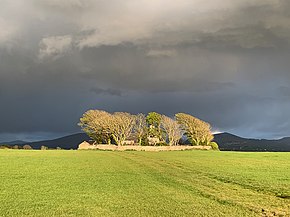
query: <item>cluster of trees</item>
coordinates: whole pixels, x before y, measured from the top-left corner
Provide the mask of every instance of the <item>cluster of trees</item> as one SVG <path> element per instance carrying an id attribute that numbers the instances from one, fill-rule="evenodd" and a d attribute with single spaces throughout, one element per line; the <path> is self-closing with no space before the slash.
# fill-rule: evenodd
<path id="1" fill-rule="evenodd" d="M 174 118 L 171 118 L 155 112 L 151 112 L 146 116 L 142 113 L 135 115 L 125 112 L 119 112 L 111 113 L 101 110 L 90 110 L 83 114 L 79 124 L 84 132 L 98 144 L 103 143 L 110 144 L 113 142 L 119 146 L 125 144 L 126 141 L 133 133 L 138 141 L 138 145 L 148 145 L 148 138 L 158 138 L 161 144 L 174 145 L 178 145 L 183 136 L 189 140 L 192 145 L 211 145 L 213 138 L 210 124 L 188 114 L 182 113 L 176 114 Z"/>
<path id="2" fill-rule="evenodd" d="M 22 146 L 20 145 L 12 145 L 2 144 L 1 146 L 0 144 L 0 149 L 20 149 L 29 150 L 33 150 L 33 148 L 29 145 L 27 144 Z M 41 146 L 40 149 L 43 150 L 53 150 L 53 148 L 49 148 L 45 146 Z M 56 150 L 61 150 L 61 148 L 59 147 L 57 147 Z"/>
<path id="3" fill-rule="evenodd" d="M 16 145 L 10 145 L 2 144 L 1 146 L 0 144 L 0 149 L 19 149 L 32 150 L 33 148 L 29 145 L 22 145 L 24 146 Z"/>

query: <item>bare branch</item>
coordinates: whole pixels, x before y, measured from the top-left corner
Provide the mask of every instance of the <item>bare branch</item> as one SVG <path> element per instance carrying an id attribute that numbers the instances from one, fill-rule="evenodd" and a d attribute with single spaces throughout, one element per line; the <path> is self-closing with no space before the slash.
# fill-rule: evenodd
<path id="1" fill-rule="evenodd" d="M 170 146 L 175 145 L 177 145 L 179 141 L 183 134 L 183 133 L 178 123 L 174 120 L 164 115 L 162 115 L 161 120 L 161 125 L 164 130 L 167 134 Z"/>

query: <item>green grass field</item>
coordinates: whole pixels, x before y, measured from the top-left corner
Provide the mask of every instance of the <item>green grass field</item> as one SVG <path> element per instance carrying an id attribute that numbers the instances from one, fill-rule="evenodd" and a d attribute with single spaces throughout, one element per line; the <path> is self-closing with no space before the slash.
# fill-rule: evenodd
<path id="1" fill-rule="evenodd" d="M 73 151 L 36 151 L 14 150 L 0 150 L 0 168 L 0 216 L 124 216 L 274 216 L 290 216 L 290 153 L 250 153 L 198 151 L 164 152 L 153 153 L 145 152 Z"/>

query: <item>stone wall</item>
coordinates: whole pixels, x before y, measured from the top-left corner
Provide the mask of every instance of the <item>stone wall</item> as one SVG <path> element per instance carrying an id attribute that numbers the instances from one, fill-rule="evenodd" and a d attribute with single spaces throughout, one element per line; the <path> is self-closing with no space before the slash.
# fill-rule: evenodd
<path id="1" fill-rule="evenodd" d="M 172 151 L 191 150 L 210 150 L 211 148 L 211 146 L 124 146 L 106 145 L 92 145 L 85 147 L 83 146 L 78 148 L 83 150 L 86 149 L 102 150 L 121 151 L 131 150 L 138 151 Z"/>

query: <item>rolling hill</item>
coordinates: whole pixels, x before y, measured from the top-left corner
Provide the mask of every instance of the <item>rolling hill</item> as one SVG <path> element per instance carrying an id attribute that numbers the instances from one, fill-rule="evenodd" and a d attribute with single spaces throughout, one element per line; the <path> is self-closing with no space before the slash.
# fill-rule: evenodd
<path id="1" fill-rule="evenodd" d="M 290 152 L 290 137 L 286 137 L 278 140 L 254 139 L 243 138 L 229 133 L 214 134 L 214 139 L 219 145 L 221 151 L 248 151 L 263 152 L 267 151 L 272 152 Z M 83 141 L 91 140 L 85 133 L 79 133 L 71 135 L 51 140 L 32 142 L 16 141 L 4 143 L 11 146 L 15 144 L 20 145 L 28 144 L 35 149 L 39 149 L 43 146 L 54 149 L 58 147 L 65 149 L 77 149 L 79 144 Z"/>
<path id="2" fill-rule="evenodd" d="M 278 140 L 254 139 L 250 139 L 239 137 L 235 135 L 228 133 L 222 133 L 218 134 L 214 134 L 214 140 L 219 144 L 220 150 L 225 151 L 261 151 L 280 152 L 290 152 L 290 137 L 286 137 Z"/>
<path id="3" fill-rule="evenodd" d="M 25 141 L 19 140 L 14 140 L 16 141 L 2 142 L 1 141 L 0 145 L 15 145 L 15 144 L 19 145 L 23 145 L 28 143 L 30 143 Z"/>
<path id="4" fill-rule="evenodd" d="M 52 140 L 39 141 L 37 142 L 27 143 L 34 149 L 39 149 L 42 147 L 40 146 L 45 146 L 49 148 L 55 148 L 59 147 L 63 149 L 77 149 L 79 144 L 84 141 L 86 140 L 90 140 L 90 138 L 84 133 L 78 133 L 76 134 L 75 134 L 59 138 Z"/>

